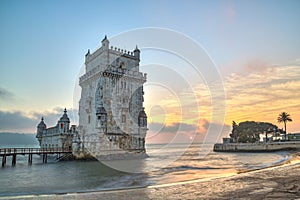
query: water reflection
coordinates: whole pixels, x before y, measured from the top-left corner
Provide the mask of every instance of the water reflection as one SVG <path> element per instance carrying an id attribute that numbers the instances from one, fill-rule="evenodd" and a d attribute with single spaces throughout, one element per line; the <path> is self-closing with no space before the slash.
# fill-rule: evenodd
<path id="1" fill-rule="evenodd" d="M 183 181 L 202 180 L 213 177 L 223 176 L 227 174 L 235 173 L 239 169 L 248 169 L 257 168 L 280 162 L 287 158 L 287 152 L 252 154 L 240 153 L 222 153 L 210 152 L 205 156 L 201 155 L 200 145 L 192 145 L 189 149 L 183 148 L 180 144 L 171 146 L 167 148 L 155 145 L 149 147 L 148 150 L 149 157 L 141 160 L 133 160 L 111 161 L 109 164 L 114 166 L 114 168 L 109 167 L 107 163 L 104 164 L 97 161 L 88 161 L 90 162 L 81 161 L 56 162 L 54 157 L 50 157 L 47 164 L 42 164 L 42 158 L 38 156 L 34 156 L 32 166 L 28 165 L 27 156 L 20 156 L 15 167 L 8 165 L 4 168 L 0 168 L 0 196 L 7 196 L 37 194 L 70 193 L 103 190 L 120 189 L 136 187 L 144 187 L 167 184 L 172 184 Z M 117 170 L 118 165 L 130 172 L 124 172 Z M 147 198 L 148 194 L 142 193 L 143 199 Z M 211 149 L 211 144 L 206 147 Z M 179 157 L 176 155 L 183 154 Z"/>

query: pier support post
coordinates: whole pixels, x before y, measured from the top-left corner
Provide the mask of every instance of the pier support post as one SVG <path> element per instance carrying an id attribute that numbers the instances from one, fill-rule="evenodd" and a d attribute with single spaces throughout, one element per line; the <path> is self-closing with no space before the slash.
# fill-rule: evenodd
<path id="1" fill-rule="evenodd" d="M 28 159 L 28 163 L 31 164 L 32 164 L 32 154 L 29 154 Z"/>
<path id="2" fill-rule="evenodd" d="M 6 163 L 6 155 L 3 155 L 2 160 L 2 167 L 4 167 Z"/>
<path id="3" fill-rule="evenodd" d="M 43 163 L 47 163 L 47 154 L 43 154 Z"/>
<path id="4" fill-rule="evenodd" d="M 15 166 L 16 164 L 16 154 L 13 154 L 12 159 L 12 166 Z"/>

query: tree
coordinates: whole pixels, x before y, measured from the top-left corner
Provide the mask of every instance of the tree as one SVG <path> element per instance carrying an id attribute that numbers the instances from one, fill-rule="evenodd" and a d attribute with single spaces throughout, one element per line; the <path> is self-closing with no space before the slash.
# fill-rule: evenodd
<path id="1" fill-rule="evenodd" d="M 284 128 L 285 132 L 284 130 L 285 139 L 286 141 L 286 132 L 287 134 L 286 124 L 287 122 L 291 122 L 292 120 L 289 114 L 285 112 L 281 112 L 283 113 L 280 113 L 277 119 L 278 122 L 280 123 L 284 123 Z"/>
<path id="2" fill-rule="evenodd" d="M 238 126 L 234 120 L 232 123 L 232 133 L 230 134 L 230 138 L 231 137 L 233 142 L 236 143 L 238 140 Z"/>
<path id="3" fill-rule="evenodd" d="M 232 126 L 232 133 L 230 134 L 230 138 L 231 136 L 233 142 L 247 143 L 251 143 L 258 142 L 260 139 L 259 135 L 262 133 L 269 133 L 271 129 L 273 131 L 278 129 L 278 127 L 277 126 L 267 122 L 262 122 L 248 121 L 242 122 L 237 125 L 235 121 L 233 121 Z"/>

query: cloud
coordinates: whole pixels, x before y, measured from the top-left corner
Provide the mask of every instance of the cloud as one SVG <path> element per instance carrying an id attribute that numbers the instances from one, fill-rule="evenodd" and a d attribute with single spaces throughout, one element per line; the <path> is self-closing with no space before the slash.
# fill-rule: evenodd
<path id="1" fill-rule="evenodd" d="M 226 124 L 221 124 L 209 122 L 207 120 L 206 128 L 207 128 L 205 132 L 201 134 L 198 134 L 198 141 L 205 141 L 206 143 L 208 142 L 210 143 L 221 142 L 222 138 L 225 137 L 229 137 L 229 134 L 231 130 L 231 126 Z"/>
<path id="2" fill-rule="evenodd" d="M 161 123 L 154 122 L 149 124 L 149 128 L 151 131 L 164 133 L 168 132 L 169 133 L 177 133 L 181 131 L 195 131 L 197 130 L 197 126 L 195 125 L 183 123 L 174 123 L 170 125 L 166 125 L 162 123 Z"/>
<path id="3" fill-rule="evenodd" d="M 7 101 L 15 99 L 14 98 L 13 92 L 12 94 L 10 91 L 9 91 L 5 89 L 0 87 L 0 100 L 6 100 Z"/>
<path id="4" fill-rule="evenodd" d="M 47 126 L 47 127 L 54 126 L 55 126 L 60 117 L 62 116 L 64 112 L 64 108 L 60 107 L 56 107 L 49 111 L 37 112 L 33 112 L 29 113 L 30 116 L 34 118 L 40 120 L 42 116 Z M 78 110 L 76 109 L 67 109 L 67 113 L 69 118 L 70 118 L 71 124 L 78 124 Z"/>
<path id="5" fill-rule="evenodd" d="M 193 141 L 194 142 L 215 142 L 220 141 L 221 138 L 228 136 L 231 129 L 229 125 L 224 124 L 212 123 L 205 119 L 201 119 L 198 124 L 176 123 L 170 125 L 166 125 L 162 123 L 150 123 L 148 127 L 149 129 L 147 136 L 147 143 L 186 143 Z"/>
<path id="6" fill-rule="evenodd" d="M 8 111 L 0 111 L 0 131 L 2 132 L 6 131 L 13 132 L 22 132 L 35 133 L 36 129 L 36 127 L 40 121 L 41 117 L 44 117 L 45 122 L 48 128 L 56 125 L 58 120 L 62 116 L 64 108 L 60 108 L 56 107 L 52 111 L 36 112 L 24 113 L 20 111 L 6 112 Z M 77 113 L 77 110 L 70 110 L 69 112 L 68 110 L 68 115 L 71 121 L 71 125 L 74 120 L 73 113 Z"/>
<path id="7" fill-rule="evenodd" d="M 268 121 L 275 124 L 277 116 L 280 112 L 285 111 L 293 115 L 298 123 L 300 119 L 298 116 L 300 115 L 300 65 L 296 64 L 287 66 L 265 65 L 258 62 L 253 62 L 251 66 L 246 67 L 248 73 L 233 73 L 224 78 L 224 83 L 227 93 L 227 98 L 226 102 L 227 106 L 227 117 L 226 121 L 229 122 L 233 120 L 242 121 L 248 120 L 261 121 Z"/>
<path id="8" fill-rule="evenodd" d="M 0 111 L 0 131 L 26 131 L 33 128 L 34 127 L 36 127 L 37 123 L 38 122 L 34 119 L 30 118 L 26 116 L 20 112 L 8 112 Z"/>
<path id="9" fill-rule="evenodd" d="M 169 125 L 162 123 L 153 122 L 148 125 L 149 130 L 147 134 L 146 139 L 147 143 L 186 143 L 190 142 L 191 138 L 193 138 L 197 133 L 197 125 L 195 124 L 178 123 L 174 123 Z"/>
<path id="10" fill-rule="evenodd" d="M 244 75 L 254 73 L 263 73 L 268 72 L 268 71 L 272 73 L 273 72 L 273 68 L 265 61 L 261 59 L 255 59 L 247 62 L 241 66 L 240 71 L 244 72 Z"/>

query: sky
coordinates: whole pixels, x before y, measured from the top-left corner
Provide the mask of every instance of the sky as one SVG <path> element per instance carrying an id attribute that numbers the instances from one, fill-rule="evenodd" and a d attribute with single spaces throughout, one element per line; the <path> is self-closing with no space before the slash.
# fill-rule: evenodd
<path id="1" fill-rule="evenodd" d="M 180 65 L 181 61 L 175 62 L 176 58 L 161 52 L 141 50 L 141 70 L 148 72 L 148 81 L 157 80 L 169 85 L 166 91 L 152 85 L 145 86 L 145 106 L 149 121 L 150 134 L 149 141 L 155 142 L 168 140 L 176 134 L 179 140 L 196 137 L 204 138 L 208 127 L 219 127 L 224 135 L 228 135 L 232 121 L 240 122 L 248 120 L 272 122 L 282 128 L 282 124 L 277 123 L 278 113 L 285 111 L 291 115 L 293 122 L 288 123 L 288 132 L 300 132 L 300 1 L 296 0 L 210 1 L 92 1 L 66 0 L 40 1 L 0 0 L 0 131 L 33 133 L 42 115 L 48 126 L 53 126 L 65 108 L 76 113 L 78 108 L 74 106 L 74 89 L 77 83 L 78 75 L 84 63 L 84 56 L 88 49 L 97 50 L 105 34 L 109 39 L 131 30 L 155 27 L 174 31 L 186 36 L 203 48 L 221 76 L 225 97 L 223 109 L 225 113 L 224 120 L 212 120 L 215 114 L 213 109 L 212 92 L 205 84 L 205 76 L 186 91 L 180 90 L 181 84 L 178 74 L 185 71 L 184 64 Z M 175 73 L 167 78 L 161 74 L 169 73 L 171 68 Z M 163 136 L 157 136 L 156 130 L 161 130 Z M 193 103 L 185 94 L 192 95 Z M 129 47 L 123 45 L 118 43 L 122 48 Z M 136 45 L 133 40 L 132 48 Z M 201 110 L 195 114 L 194 110 Z M 76 119 L 71 117 L 75 124 Z"/>

